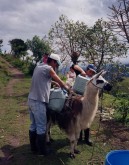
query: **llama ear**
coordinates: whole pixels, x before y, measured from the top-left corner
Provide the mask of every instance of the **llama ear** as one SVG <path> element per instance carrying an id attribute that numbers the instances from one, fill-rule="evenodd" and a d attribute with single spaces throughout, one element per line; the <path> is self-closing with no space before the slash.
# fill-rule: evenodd
<path id="1" fill-rule="evenodd" d="M 103 70 L 101 71 L 95 75 L 95 78 L 98 78 L 103 72 Z"/>
<path id="2" fill-rule="evenodd" d="M 108 72 L 103 70 L 102 74 L 100 75 L 103 76 Z"/>

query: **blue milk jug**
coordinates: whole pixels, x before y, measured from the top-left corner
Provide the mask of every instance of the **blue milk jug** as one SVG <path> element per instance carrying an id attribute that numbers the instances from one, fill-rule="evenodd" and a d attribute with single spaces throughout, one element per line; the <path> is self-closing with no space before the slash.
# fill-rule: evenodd
<path id="1" fill-rule="evenodd" d="M 48 106 L 48 108 L 54 111 L 60 112 L 63 108 L 67 94 L 68 93 L 64 92 L 61 88 L 52 88 L 50 91 L 50 96 Z"/>
<path id="2" fill-rule="evenodd" d="M 78 94 L 83 95 L 85 90 L 85 89 L 87 82 L 91 79 L 88 77 L 84 77 L 80 75 L 78 75 L 75 80 L 75 82 L 73 86 L 73 91 Z"/>

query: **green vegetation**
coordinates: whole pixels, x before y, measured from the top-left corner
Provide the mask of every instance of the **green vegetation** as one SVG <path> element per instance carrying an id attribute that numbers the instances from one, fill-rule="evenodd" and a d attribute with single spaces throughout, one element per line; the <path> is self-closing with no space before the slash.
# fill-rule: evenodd
<path id="1" fill-rule="evenodd" d="M 29 50 L 31 50 L 33 53 L 34 60 L 36 63 L 42 60 L 42 58 L 44 55 L 44 54 L 48 53 L 46 54 L 50 54 L 52 50 L 51 49 L 50 45 L 48 41 L 44 39 L 40 39 L 40 37 L 36 36 L 35 36 L 31 39 L 33 40 L 29 40 L 29 38 L 26 42 L 27 45 Z"/>
<path id="2" fill-rule="evenodd" d="M 20 70 L 27 76 L 29 76 L 33 74 L 33 71 L 36 65 L 34 63 L 33 64 L 31 59 L 29 60 L 24 60 L 17 58 L 16 58 L 9 54 L 5 54 L 7 55 L 2 55 L 2 57 L 8 61 L 12 66 L 16 67 Z"/>
<path id="3" fill-rule="evenodd" d="M 0 56 L 0 85 L 2 89 L 5 85 L 6 87 L 6 85 L 10 78 L 10 74 L 7 67 L 1 58 Z"/>
<path id="4" fill-rule="evenodd" d="M 19 39 L 14 39 L 8 42 L 10 43 L 12 49 L 12 53 L 14 56 L 15 57 L 19 58 L 23 56 L 25 56 L 27 50 L 27 46 L 24 42 L 23 40 Z"/>
<path id="5" fill-rule="evenodd" d="M 123 81 L 119 82 L 117 82 L 114 86 L 112 90 L 113 91 L 113 95 L 109 94 L 104 94 L 104 98 L 105 98 L 103 101 L 104 107 L 114 108 L 113 109 L 115 110 L 114 114 L 114 118 L 120 122 L 124 123 L 122 124 L 127 124 L 129 121 L 129 90 L 128 86 L 129 82 L 129 78 L 124 78 Z"/>
<path id="6" fill-rule="evenodd" d="M 123 81 L 119 82 L 117 82 L 114 95 L 115 96 L 114 101 L 115 103 L 114 108 L 116 109 L 115 118 L 124 124 L 126 124 L 129 120 L 129 90 L 128 86 L 129 82 L 129 78 L 123 78 Z"/>

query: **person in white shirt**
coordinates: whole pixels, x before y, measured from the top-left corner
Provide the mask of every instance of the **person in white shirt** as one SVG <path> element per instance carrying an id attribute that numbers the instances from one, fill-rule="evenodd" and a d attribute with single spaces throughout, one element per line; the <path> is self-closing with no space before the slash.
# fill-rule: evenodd
<path id="1" fill-rule="evenodd" d="M 73 86 L 76 76 L 76 74 L 72 67 L 73 66 L 71 66 L 69 71 L 67 72 L 66 77 L 67 77 L 66 84 L 71 88 Z"/>
<path id="2" fill-rule="evenodd" d="M 34 153 L 41 155 L 46 155 L 50 154 L 50 152 L 46 147 L 46 138 L 47 118 L 47 114 L 46 116 L 47 109 L 47 105 L 49 102 L 50 91 L 52 80 L 52 79 L 61 87 L 68 91 L 69 89 L 67 86 L 60 78 L 56 73 L 55 71 L 59 66 L 61 64 L 59 55 L 55 54 L 52 53 L 49 57 L 48 55 L 47 63 L 42 63 L 36 66 L 36 67 L 34 70 L 33 76 L 32 79 L 31 86 L 28 98 L 28 103 L 30 115 L 31 124 L 30 125 L 29 132 L 29 136 L 31 151 Z"/>

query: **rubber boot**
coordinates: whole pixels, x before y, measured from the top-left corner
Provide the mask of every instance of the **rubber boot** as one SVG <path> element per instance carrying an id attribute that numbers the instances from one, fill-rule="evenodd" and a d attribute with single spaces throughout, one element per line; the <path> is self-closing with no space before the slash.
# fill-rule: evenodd
<path id="1" fill-rule="evenodd" d="M 43 155 L 46 156 L 52 153 L 52 151 L 47 149 L 46 144 L 46 134 L 39 134 L 41 135 L 37 134 L 37 139 L 38 153 L 39 155 Z"/>
<path id="2" fill-rule="evenodd" d="M 36 142 L 37 136 L 36 131 L 30 131 L 29 129 L 29 137 L 31 150 L 34 154 L 37 152 Z"/>
<path id="3" fill-rule="evenodd" d="M 88 128 L 84 130 L 84 134 L 85 142 L 87 145 L 92 146 L 92 143 L 89 138 L 90 134 L 90 129 Z"/>
<path id="4" fill-rule="evenodd" d="M 78 140 L 80 143 L 82 140 L 82 129 L 80 132 L 80 136 Z"/>

